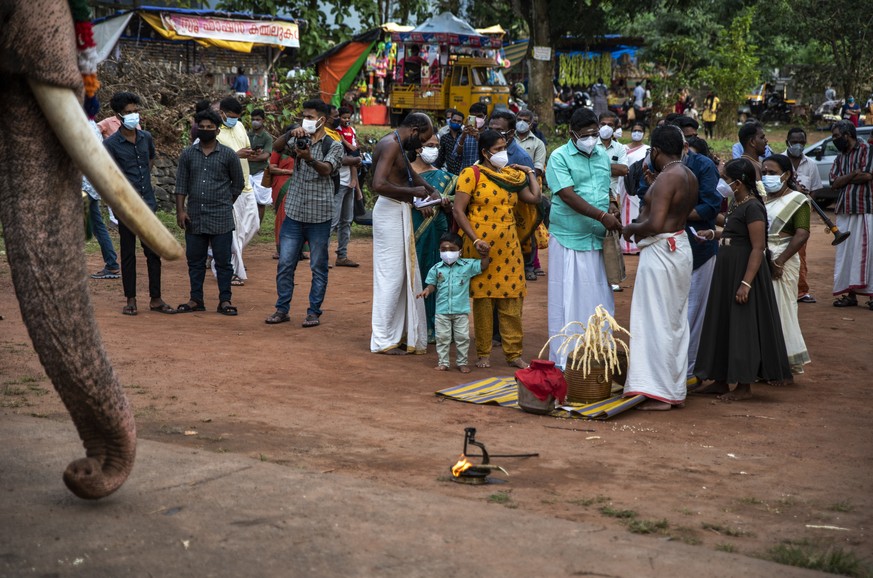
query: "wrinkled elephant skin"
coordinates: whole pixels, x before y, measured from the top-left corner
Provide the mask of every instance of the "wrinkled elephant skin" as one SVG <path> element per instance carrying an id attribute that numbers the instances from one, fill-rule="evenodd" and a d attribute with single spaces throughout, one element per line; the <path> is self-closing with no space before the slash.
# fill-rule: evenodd
<path id="1" fill-rule="evenodd" d="M 86 449 L 86 457 L 71 462 L 62 477 L 73 494 L 86 499 L 99 499 L 117 490 L 129 476 L 135 458 L 136 432 L 131 409 L 107 357 L 95 322 L 89 296 L 83 248 L 84 240 L 80 173 L 62 147 L 36 103 L 28 84 L 28 79 L 74 90 L 81 96 L 82 80 L 77 68 L 73 23 L 67 3 L 62 0 L 4 0 L 0 5 L 0 102 L 4 102 L 4 135 L 0 142 L 0 213 L 13 282 L 23 318 L 43 367 L 69 412 Z"/>

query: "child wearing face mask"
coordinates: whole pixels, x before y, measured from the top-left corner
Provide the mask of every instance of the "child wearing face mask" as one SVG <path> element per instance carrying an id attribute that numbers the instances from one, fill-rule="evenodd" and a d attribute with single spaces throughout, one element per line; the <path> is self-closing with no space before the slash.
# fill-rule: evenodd
<path id="1" fill-rule="evenodd" d="M 471 370 L 467 361 L 469 346 L 470 280 L 487 269 L 490 263 L 490 245 L 482 242 L 476 246 L 482 259 L 460 258 L 461 238 L 457 233 L 447 232 L 440 237 L 440 261 L 431 268 L 426 278 L 426 288 L 416 298 L 425 298 L 436 292 L 436 345 L 438 356 L 438 365 L 434 368 L 439 371 L 447 371 L 449 367 L 449 353 L 452 342 L 455 342 L 457 366 L 460 372 L 468 374 Z"/>

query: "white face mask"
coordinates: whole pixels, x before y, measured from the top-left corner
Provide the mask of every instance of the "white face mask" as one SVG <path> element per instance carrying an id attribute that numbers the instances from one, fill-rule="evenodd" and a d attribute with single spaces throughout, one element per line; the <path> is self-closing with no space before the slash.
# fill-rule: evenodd
<path id="1" fill-rule="evenodd" d="M 734 192 L 728 183 L 723 179 L 719 179 L 717 186 L 717 190 L 725 199 L 732 200 L 734 197 Z"/>
<path id="2" fill-rule="evenodd" d="M 122 123 L 125 128 L 129 130 L 134 130 L 140 122 L 140 117 L 139 113 L 130 113 L 122 116 Z"/>
<path id="3" fill-rule="evenodd" d="M 632 141 L 636 142 L 640 142 L 642 141 L 644 137 L 644 133 L 641 131 L 633 131 L 631 134 Z"/>
<path id="4" fill-rule="evenodd" d="M 318 120 L 303 119 L 302 123 L 302 127 L 304 131 L 311 135 L 316 133 L 318 128 Z"/>
<path id="5" fill-rule="evenodd" d="M 439 151 L 438 147 L 427 146 L 429 147 L 423 147 L 420 157 L 422 161 L 426 163 L 431 164 L 435 162 L 438 156 Z"/>
<path id="6" fill-rule="evenodd" d="M 505 150 L 494 154 L 489 158 L 490 163 L 498 169 L 502 169 L 507 165 L 508 161 L 508 154 Z"/>
<path id="7" fill-rule="evenodd" d="M 587 155 L 589 156 L 596 146 L 598 139 L 594 136 L 590 136 L 583 138 L 576 138 L 574 143 L 577 149 Z"/>
<path id="8" fill-rule="evenodd" d="M 599 132 L 600 138 L 603 140 L 608 140 L 612 138 L 614 133 L 613 129 L 609 125 L 605 125 L 600 127 Z"/>
<path id="9" fill-rule="evenodd" d="M 518 121 L 516 127 L 516 132 L 519 134 L 525 134 L 529 133 L 530 129 L 530 124 L 526 121 Z"/>
<path id="10" fill-rule="evenodd" d="M 483 118 L 476 117 L 476 128 L 481 130 L 485 123 L 485 119 Z"/>
<path id="11" fill-rule="evenodd" d="M 621 127 L 618 127 L 614 132 L 614 136 L 617 140 L 618 139 L 622 138 L 623 134 Z"/>
<path id="12" fill-rule="evenodd" d="M 775 193 L 782 189 L 783 184 L 781 175 L 763 175 L 762 180 L 766 193 Z"/>
<path id="13" fill-rule="evenodd" d="M 449 265 L 453 264 L 459 259 L 460 255 L 460 251 L 440 251 L 440 257 L 443 262 Z"/>

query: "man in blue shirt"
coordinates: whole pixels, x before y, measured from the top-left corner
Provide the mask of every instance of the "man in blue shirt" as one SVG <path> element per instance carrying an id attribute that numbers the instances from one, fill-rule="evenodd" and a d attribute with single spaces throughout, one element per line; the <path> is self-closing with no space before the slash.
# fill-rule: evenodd
<path id="1" fill-rule="evenodd" d="M 245 75 L 243 68 L 238 68 L 238 74 L 235 79 L 232 87 L 232 91 L 234 92 L 236 97 L 245 97 L 249 91 L 249 79 Z"/>
<path id="2" fill-rule="evenodd" d="M 732 159 L 740 158 L 744 153 L 744 146 L 742 142 L 737 142 L 732 145 Z M 759 156 L 758 160 L 760 162 L 773 154 L 772 150 L 767 143 L 764 150 L 764 154 Z M 745 123 L 763 127 L 760 122 L 754 119 L 749 119 Z"/>
<path id="3" fill-rule="evenodd" d="M 599 124 L 596 116 L 590 109 L 580 108 L 573 113 L 570 123 L 570 141 L 553 152 L 546 170 L 546 180 L 553 193 L 550 220 L 548 301 L 548 328 L 550 336 L 558 334 L 565 325 L 573 321 L 585 322 L 595 311 L 600 304 L 612 315 L 614 311 L 613 292 L 607 280 L 602 250 L 606 230 L 621 230 L 620 220 L 608 212 L 611 174 L 610 160 L 605 149 L 599 142 Z M 559 343 L 553 340 L 549 357 L 562 369 L 566 362 L 567 353 L 558 353 Z"/>
<path id="4" fill-rule="evenodd" d="M 155 195 L 151 182 L 151 171 L 156 153 L 151 133 L 137 128 L 140 118 L 139 112 L 142 100 L 136 95 L 129 92 L 120 92 L 113 95 L 110 101 L 110 106 L 122 123 L 118 131 L 105 139 L 103 143 L 110 155 L 149 208 L 154 212 L 157 207 Z M 121 312 L 126 315 L 137 315 L 136 292 L 136 235 L 120 220 L 119 228 L 122 282 L 127 303 Z M 141 243 L 146 258 L 149 282 L 150 310 L 162 313 L 176 313 L 173 309 L 161 299 L 161 258 L 147 246 Z"/>
<path id="5" fill-rule="evenodd" d="M 447 155 L 445 160 L 447 172 L 458 176 L 462 170 L 478 162 L 479 153 L 477 144 L 479 132 L 484 127 L 487 114 L 487 105 L 477 102 L 470 105 L 469 114 L 473 121 L 473 125 L 466 122 Z"/>

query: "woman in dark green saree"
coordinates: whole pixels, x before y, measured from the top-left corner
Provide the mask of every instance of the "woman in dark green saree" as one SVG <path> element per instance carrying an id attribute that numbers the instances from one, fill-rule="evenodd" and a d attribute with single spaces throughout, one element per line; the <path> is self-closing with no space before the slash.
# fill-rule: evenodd
<path id="1" fill-rule="evenodd" d="M 422 277 L 422 283 L 433 265 L 440 261 L 439 246 L 439 239 L 449 228 L 449 222 L 446 211 L 451 212 L 451 205 L 444 204 L 421 210 L 413 210 L 412 215 L 419 271 Z M 457 176 L 435 168 L 432 164 L 436 159 L 439 145 L 439 141 L 435 134 L 417 152 L 415 160 L 411 162 L 411 167 L 429 184 L 445 198 L 451 199 L 454 193 Z M 429 343 L 435 343 L 435 318 L 436 296 L 432 294 L 425 299 L 426 313 Z"/>

